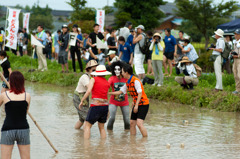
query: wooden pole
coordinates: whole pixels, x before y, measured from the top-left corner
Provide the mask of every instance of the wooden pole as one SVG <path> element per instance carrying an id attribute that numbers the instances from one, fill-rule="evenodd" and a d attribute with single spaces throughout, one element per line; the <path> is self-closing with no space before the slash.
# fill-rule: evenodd
<path id="1" fill-rule="evenodd" d="M 58 153 L 58 151 L 54 146 L 46 135 L 38 124 L 37 122 L 31 114 L 30 112 L 27 112 L 29 116 L 32 120 L 36 126 L 45 138 L 49 144 L 53 149 L 55 152 L 56 153 Z M 0 76 L 6 84 L 8 87 L 9 88 L 10 88 L 10 84 L 9 83 L 5 78 L 2 73 L 3 72 L 0 72 Z"/>

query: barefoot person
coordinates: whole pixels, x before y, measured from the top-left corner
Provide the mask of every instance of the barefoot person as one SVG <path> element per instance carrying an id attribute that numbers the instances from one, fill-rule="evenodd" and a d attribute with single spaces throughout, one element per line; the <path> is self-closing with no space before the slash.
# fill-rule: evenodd
<path id="1" fill-rule="evenodd" d="M 109 83 L 108 82 L 104 77 L 106 76 L 104 75 L 111 75 L 111 73 L 107 71 L 105 66 L 104 65 L 101 65 L 97 66 L 96 71 L 90 74 L 95 76 L 95 77 L 91 79 L 89 85 L 88 84 L 88 89 L 81 101 L 79 108 L 81 110 L 83 106 L 84 102 L 90 94 L 91 93 L 92 93 L 92 97 L 90 106 L 86 120 L 84 128 L 84 136 L 85 140 L 90 138 L 90 133 L 92 125 L 96 122 L 98 122 L 99 131 L 100 131 L 101 138 L 106 138 L 106 133 L 104 127 L 104 122 L 105 124 L 107 119 L 108 113 L 108 91 L 110 87 Z"/>
<path id="2" fill-rule="evenodd" d="M 1 130 L 1 159 L 10 159 L 12 154 L 12 151 L 14 146 L 14 142 L 16 141 L 18 146 L 19 152 L 22 159 L 30 159 L 30 134 L 29 125 L 27 121 L 27 112 L 29 108 L 30 100 L 30 95 L 25 91 L 24 84 L 24 77 L 21 73 L 17 71 L 13 71 L 10 75 L 10 85 L 11 89 L 10 90 L 5 92 L 0 95 L 0 105 L 5 104 L 5 108 L 6 116 L 4 123 Z"/>
<path id="3" fill-rule="evenodd" d="M 91 60 L 87 63 L 86 68 L 86 73 L 81 76 L 79 80 L 78 84 L 74 93 L 73 101 L 76 108 L 78 112 L 79 118 L 79 119 L 75 125 L 75 129 L 80 129 L 84 123 L 84 122 L 86 119 L 87 114 L 89 109 L 89 98 L 88 98 L 84 101 L 82 109 L 80 111 L 79 108 L 80 100 L 82 99 L 87 90 L 90 80 L 91 76 L 90 74 L 94 71 L 95 71 L 97 65 L 98 65 L 97 61 L 93 60 Z"/>
<path id="4" fill-rule="evenodd" d="M 147 131 L 143 124 L 146 116 L 148 112 L 149 106 L 149 101 L 144 91 L 143 85 L 142 84 L 139 79 L 134 76 L 132 67 L 129 65 L 124 65 L 122 70 L 122 74 L 124 78 L 129 79 L 123 87 L 121 87 L 120 91 L 112 92 L 108 93 L 111 95 L 119 95 L 123 93 L 126 94 L 128 90 L 133 99 L 133 103 L 132 106 L 133 106 L 130 123 L 130 131 L 131 135 L 136 135 L 136 125 L 137 125 L 143 137 L 147 137 Z"/>
<path id="5" fill-rule="evenodd" d="M 0 54 L 0 63 L 3 70 L 3 74 L 6 80 L 8 81 L 9 79 L 9 75 L 10 75 L 12 71 L 10 66 L 10 62 L 8 61 L 8 57 L 6 53 L 6 51 L 1 51 Z M 5 92 L 8 88 L 5 82 L 3 81 L 2 87 L 3 87 L 1 91 L 1 93 Z"/>
<path id="6" fill-rule="evenodd" d="M 110 117 L 108 123 L 107 128 L 108 130 L 112 130 L 113 129 L 113 125 L 114 123 L 117 110 L 118 107 L 120 107 L 123 115 L 124 125 L 125 130 L 130 128 L 129 112 L 129 108 L 128 95 L 126 94 L 121 94 L 116 96 L 112 95 L 110 99 L 109 106 Z M 112 91 L 119 91 L 122 86 L 127 82 L 127 79 L 122 77 L 121 73 L 123 65 L 124 65 L 123 62 L 118 61 L 113 63 L 112 63 L 111 67 L 112 73 L 113 76 L 110 77 L 108 81 L 111 87 L 112 87 Z"/>

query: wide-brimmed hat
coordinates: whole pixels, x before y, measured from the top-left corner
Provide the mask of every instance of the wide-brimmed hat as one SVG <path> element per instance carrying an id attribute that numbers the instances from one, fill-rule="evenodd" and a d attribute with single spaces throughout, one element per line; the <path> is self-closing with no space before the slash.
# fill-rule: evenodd
<path id="1" fill-rule="evenodd" d="M 111 55 L 116 53 L 116 51 L 114 50 L 109 50 L 109 53 L 106 55 Z"/>
<path id="2" fill-rule="evenodd" d="M 96 60 L 90 60 L 86 65 L 86 69 L 89 68 L 96 66 L 98 66 L 98 64 Z"/>
<path id="3" fill-rule="evenodd" d="M 224 36 L 234 36 L 234 33 L 225 33 L 224 31 Z"/>
<path id="4" fill-rule="evenodd" d="M 216 29 L 218 30 L 214 32 L 215 34 L 221 37 L 223 37 L 224 33 L 225 32 L 221 29 Z"/>
<path id="5" fill-rule="evenodd" d="M 96 67 L 96 71 L 92 72 L 91 75 L 98 76 L 112 75 L 111 74 L 111 72 L 107 71 L 105 65 L 99 65 Z"/>
<path id="6" fill-rule="evenodd" d="M 140 28 L 141 30 L 145 30 L 144 26 L 142 25 L 140 25 L 136 27 L 136 29 Z"/>
<path id="7" fill-rule="evenodd" d="M 184 56 L 180 62 L 183 63 L 192 63 L 192 60 L 191 62 L 187 56 Z"/>
<path id="8" fill-rule="evenodd" d="M 155 33 L 153 36 L 153 38 L 156 36 L 160 37 L 162 39 L 161 35 L 159 33 Z"/>

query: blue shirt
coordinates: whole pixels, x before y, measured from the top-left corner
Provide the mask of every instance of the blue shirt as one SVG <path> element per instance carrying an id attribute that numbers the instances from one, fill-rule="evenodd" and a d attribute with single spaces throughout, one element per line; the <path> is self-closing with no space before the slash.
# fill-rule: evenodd
<path id="1" fill-rule="evenodd" d="M 82 41 L 83 37 L 82 39 L 82 34 L 78 34 L 77 36 L 77 40 L 78 39 Z"/>
<path id="2" fill-rule="evenodd" d="M 54 36 L 54 46 L 58 46 L 59 44 L 58 43 L 59 37 L 58 33 L 55 33 Z"/>
<path id="3" fill-rule="evenodd" d="M 46 31 L 43 31 L 37 34 L 38 39 L 39 38 L 42 40 L 44 41 L 40 41 L 45 47 L 46 44 L 47 36 L 45 32 Z"/>
<path id="4" fill-rule="evenodd" d="M 130 47 L 129 43 L 126 42 L 123 47 L 123 45 L 120 45 L 120 52 L 122 52 L 121 60 L 127 63 L 129 63 L 130 58 L 132 53 L 133 53 L 131 46 Z"/>
<path id="5" fill-rule="evenodd" d="M 165 53 L 168 53 L 176 51 L 175 50 L 175 45 L 177 44 L 176 41 L 175 37 L 171 35 L 169 36 L 165 36 L 164 40 L 165 46 Z"/>
<path id="6" fill-rule="evenodd" d="M 127 43 L 130 44 L 130 45 L 132 49 L 133 52 L 135 45 L 134 43 L 133 45 L 133 38 L 134 38 L 132 34 L 131 33 L 127 39 Z"/>

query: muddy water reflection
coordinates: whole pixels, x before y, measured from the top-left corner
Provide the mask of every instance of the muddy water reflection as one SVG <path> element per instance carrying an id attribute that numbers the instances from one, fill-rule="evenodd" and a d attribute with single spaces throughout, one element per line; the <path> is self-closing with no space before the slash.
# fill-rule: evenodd
<path id="1" fill-rule="evenodd" d="M 108 132 L 106 140 L 100 140 L 97 125 L 94 125 L 92 129 L 92 138 L 88 141 L 83 141 L 83 130 L 74 130 L 74 125 L 78 117 L 72 102 L 73 93 L 74 87 L 58 87 L 50 85 L 37 84 L 28 82 L 26 85 L 27 91 L 31 93 L 32 99 L 30 111 L 42 128 L 59 151 L 56 155 L 33 123 L 29 117 L 28 119 L 31 129 L 31 155 L 33 159 L 46 159 L 50 158 L 59 159 L 77 159 L 81 158 L 108 159 L 114 158 L 118 159 L 131 158 L 144 159 L 149 158 L 154 159 L 165 158 L 183 158 L 187 159 L 198 158 L 200 159 L 205 158 L 239 158 L 240 144 L 240 132 L 239 113 L 224 113 L 205 110 L 201 110 L 186 106 L 159 102 L 160 101 L 151 101 L 149 113 L 146 120 L 146 126 L 150 137 L 142 139 L 139 131 L 136 137 L 131 137 L 128 131 L 123 131 L 123 124 L 120 110 L 118 110 L 113 132 Z M 19 155 L 15 145 L 13 156 L 14 159 L 19 157 Z M 182 120 L 188 120 L 188 125 L 184 124 Z M 180 147 L 182 142 L 186 146 L 183 148 Z M 170 149 L 165 148 L 167 144 L 170 144 Z M 3 121 L 3 116 L 1 116 L 1 126 Z"/>

